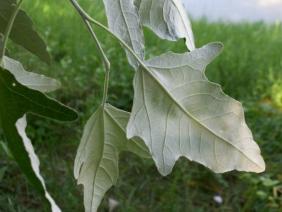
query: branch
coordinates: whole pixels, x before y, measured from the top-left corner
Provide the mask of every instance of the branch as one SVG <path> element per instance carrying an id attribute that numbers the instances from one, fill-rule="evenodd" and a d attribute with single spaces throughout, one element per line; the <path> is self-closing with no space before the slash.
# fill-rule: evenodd
<path id="1" fill-rule="evenodd" d="M 147 71 L 151 73 L 151 72 L 147 67 L 143 61 L 143 60 L 139 58 L 139 57 L 130 46 L 129 46 L 121 39 L 116 35 L 108 28 L 98 21 L 94 19 L 80 6 L 76 0 L 69 0 L 71 1 L 73 5 L 79 13 L 85 19 L 89 22 L 99 27 L 108 33 L 117 40 L 119 41 L 121 45 L 129 51 L 135 58 L 142 67 Z"/>
<path id="2" fill-rule="evenodd" d="M 121 45 L 129 51 L 135 58 L 143 69 L 147 71 L 148 74 L 152 76 L 152 77 L 160 86 L 165 92 L 167 92 L 165 87 L 162 84 L 155 76 L 152 72 L 146 65 L 143 60 L 139 58 L 139 56 L 135 53 L 133 49 L 126 44 L 126 42 L 125 42 L 116 35 L 108 28 L 101 23 L 94 19 L 83 10 L 77 2 L 76 0 L 70 0 L 83 18 L 104 30 L 112 36 L 117 40 L 119 41 Z M 173 98 L 170 93 L 166 93 L 172 98 Z M 184 108 L 180 106 L 183 111 L 185 111 L 185 109 Z M 106 80 L 105 81 L 106 83 Z"/>
<path id="3" fill-rule="evenodd" d="M 84 11 L 76 1 L 77 0 L 70 0 L 71 3 L 77 11 L 81 17 L 91 35 L 102 58 L 104 64 L 105 70 L 105 78 L 104 87 L 102 104 L 105 105 L 105 104 L 107 100 L 109 83 L 110 73 L 110 63 L 104 51 L 98 38 L 91 25 L 89 20 L 85 17 L 85 13 Z"/>

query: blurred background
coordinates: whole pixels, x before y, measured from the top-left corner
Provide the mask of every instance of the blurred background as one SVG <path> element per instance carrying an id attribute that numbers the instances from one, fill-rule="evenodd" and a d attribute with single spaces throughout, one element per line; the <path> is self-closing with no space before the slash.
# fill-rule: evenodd
<path id="1" fill-rule="evenodd" d="M 167 177 L 161 177 L 150 160 L 142 160 L 130 153 L 122 154 L 120 164 L 120 177 L 117 185 L 107 193 L 100 211 L 109 211 L 109 199 L 119 202 L 116 211 L 162 211 L 166 212 L 191 211 L 281 211 L 282 205 L 282 26 L 282 0 L 276 0 L 184 0 L 192 20 L 197 47 L 213 41 L 224 42 L 225 50 L 207 69 L 208 78 L 212 81 L 220 83 L 227 94 L 241 101 L 245 109 L 247 122 L 260 146 L 267 165 L 266 173 L 258 174 L 233 172 L 220 175 L 214 173 L 202 166 L 183 159 L 178 162 L 172 174 Z M 77 109 L 80 115 L 79 121 L 73 124 L 63 125 L 32 116 L 28 117 L 30 122 L 28 133 L 41 160 L 41 169 L 49 190 L 64 212 L 83 212 L 82 188 L 76 185 L 73 175 L 73 163 L 84 124 L 97 107 L 101 100 L 101 96 L 104 74 L 95 46 L 80 19 L 68 1 L 36 0 L 23 2 L 23 7 L 32 18 L 37 29 L 45 39 L 53 59 L 52 65 L 48 66 L 18 46 L 9 45 L 10 55 L 22 62 L 27 69 L 54 77 L 62 81 L 63 86 L 61 90 L 51 95 Z M 5 144 L 0 142 L 0 212 L 25 211 L 47 211 L 47 207 L 29 185 L 21 172 L 6 150 Z M 132 103 L 132 85 L 133 73 L 119 44 L 102 31 L 96 29 L 112 64 L 110 91 L 110 102 L 122 109 L 130 110 Z M 174 43 L 158 39 L 150 30 L 145 29 L 147 58 L 169 51 L 182 52 L 186 51 L 183 39 Z M 86 8 L 89 13 L 102 22 L 106 23 L 101 1 L 81 0 L 81 4 Z"/>

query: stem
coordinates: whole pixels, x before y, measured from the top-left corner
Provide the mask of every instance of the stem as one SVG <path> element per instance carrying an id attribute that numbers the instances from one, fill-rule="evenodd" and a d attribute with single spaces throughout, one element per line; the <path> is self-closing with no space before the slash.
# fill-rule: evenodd
<path id="1" fill-rule="evenodd" d="M 95 42 L 97 49 L 98 49 L 103 61 L 104 66 L 105 70 L 104 88 L 103 93 L 102 105 L 104 106 L 107 100 L 108 94 L 109 83 L 110 73 L 110 63 L 96 35 L 91 25 L 88 20 L 87 20 L 82 17 L 84 22 L 86 25 L 92 37 Z"/>
<path id="2" fill-rule="evenodd" d="M 104 84 L 103 97 L 102 104 L 104 107 L 107 100 L 108 94 L 109 83 L 110 77 L 110 71 L 106 71 L 105 76 Z"/>
<path id="3" fill-rule="evenodd" d="M 19 2 L 15 5 L 15 9 L 12 14 L 10 18 L 6 29 L 4 33 L 4 36 L 0 42 L 2 42 L 0 50 L 0 64 L 1 66 L 3 62 L 3 58 L 5 55 L 6 48 L 11 31 L 17 15 L 20 9 L 21 5 L 23 1 L 24 0 L 19 0 Z"/>
<path id="4" fill-rule="evenodd" d="M 104 106 L 107 100 L 109 83 L 110 73 L 110 63 L 104 51 L 98 38 L 91 25 L 89 20 L 85 17 L 85 13 L 76 0 L 70 0 L 71 3 L 77 11 L 81 17 L 91 35 L 102 58 L 104 64 L 105 72 L 105 76 L 104 87 L 102 105 Z"/>
<path id="5" fill-rule="evenodd" d="M 97 26 L 101 28 L 112 36 L 119 41 L 121 45 L 125 47 L 135 58 L 143 68 L 149 72 L 151 72 L 146 66 L 143 61 L 143 60 L 139 58 L 139 57 L 130 46 L 129 46 L 121 39 L 117 36 L 108 28 L 98 21 L 94 19 L 78 4 L 76 0 L 70 0 L 75 8 L 76 8 L 80 15 L 89 22 L 92 23 Z"/>
<path id="6" fill-rule="evenodd" d="M 119 41 L 121 45 L 129 51 L 135 58 L 142 67 L 145 71 L 146 70 L 148 74 L 152 76 L 155 81 L 163 88 L 165 92 L 167 92 L 170 97 L 173 98 L 166 90 L 163 86 L 156 78 L 149 68 L 146 65 L 143 61 L 143 60 L 139 58 L 139 57 L 130 46 L 127 45 L 126 42 L 125 42 L 117 36 L 108 28 L 101 23 L 94 19 L 86 12 L 80 6 L 77 2 L 76 0 L 70 0 L 81 16 L 88 21 L 101 28 L 111 35 L 112 36 L 117 40 Z M 181 109 L 184 110 L 184 109 L 181 105 Z"/>

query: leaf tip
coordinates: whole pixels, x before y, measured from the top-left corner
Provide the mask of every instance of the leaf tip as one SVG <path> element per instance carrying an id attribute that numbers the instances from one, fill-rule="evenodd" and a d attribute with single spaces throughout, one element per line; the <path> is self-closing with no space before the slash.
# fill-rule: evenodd
<path id="1" fill-rule="evenodd" d="M 253 172 L 257 173 L 261 173 L 265 172 L 266 168 L 266 165 L 264 160 L 262 156 L 260 154 L 259 161 L 259 162 L 256 169 L 255 168 Z"/>
<path id="2" fill-rule="evenodd" d="M 214 50 L 216 53 L 217 51 L 219 55 L 224 49 L 224 44 L 221 42 L 213 42 L 209 44 L 208 44 L 210 48 Z"/>

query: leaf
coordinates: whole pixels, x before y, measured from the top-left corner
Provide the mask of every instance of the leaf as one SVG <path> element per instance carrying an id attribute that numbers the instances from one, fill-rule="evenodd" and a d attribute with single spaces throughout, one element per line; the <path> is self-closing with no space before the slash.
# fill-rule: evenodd
<path id="1" fill-rule="evenodd" d="M 15 121 L 21 117 L 27 112 L 33 113 L 42 116 L 52 119 L 56 120 L 65 121 L 71 121 L 76 120 L 77 114 L 73 110 L 46 96 L 40 92 L 35 90 L 32 90 L 20 84 L 16 81 L 15 77 L 6 70 L 0 67 L 0 98 L 2 103 L 1 106 L 2 112 L 4 112 L 4 108 L 6 108 L 6 113 L 2 113 L 3 117 L 8 117 L 11 121 Z"/>
<path id="2" fill-rule="evenodd" d="M 245 122 L 244 113 L 242 106 L 239 102 L 224 94 L 220 86 L 207 80 L 204 72 L 205 68 L 220 52 L 222 48 L 222 44 L 218 43 L 212 43 L 190 53 L 180 54 L 169 53 L 153 59 L 146 63 L 149 70 L 142 68 L 136 73 L 134 84 L 135 94 L 133 107 L 127 130 L 127 138 L 139 137 L 144 140 L 150 151 L 159 171 L 162 175 L 166 175 L 170 173 L 176 161 L 182 156 L 195 161 L 209 168 L 218 173 L 234 170 L 257 172 L 261 172 L 265 170 L 265 164 L 260 154 L 260 149 L 253 139 L 252 133 Z"/>
<path id="3" fill-rule="evenodd" d="M 191 25 L 185 9 L 181 1 L 182 0 L 135 0 L 135 3 L 139 9 L 139 13 L 141 18 L 141 22 L 152 30 L 161 38 L 174 41 L 178 40 L 180 38 L 186 38 L 186 44 L 187 48 L 191 51 L 195 49 L 194 37 Z"/>
<path id="4" fill-rule="evenodd" d="M 134 51 L 140 59 L 144 60 L 144 38 L 139 16 L 136 8 L 134 4 L 133 5 L 133 0 L 103 0 L 105 6 L 108 23 L 110 30 L 114 33 L 121 39 L 127 43 Z M 137 70 L 138 64 L 136 60 L 131 53 L 127 52 L 127 56 L 130 64 Z"/>
<path id="5" fill-rule="evenodd" d="M 93 212 L 97 210 L 101 202 L 106 191 L 116 184 L 119 175 L 118 164 L 119 154 L 123 151 L 130 151 L 142 157 L 148 158 L 150 156 L 146 147 L 140 140 L 134 140 L 128 141 L 126 138 L 125 130 L 129 117 L 128 113 L 117 109 L 107 104 L 104 109 L 102 105 L 92 116 L 87 123 L 84 130 L 83 135 L 77 154 L 75 161 L 74 174 L 76 179 L 78 179 L 78 184 L 84 185 L 84 205 L 87 212 Z"/>
<path id="6" fill-rule="evenodd" d="M 22 117 L 27 113 L 31 113 L 57 120 L 64 121 L 74 121 L 77 117 L 76 112 L 52 99 L 49 98 L 40 92 L 35 90 L 32 90 L 18 83 L 13 75 L 8 71 L 0 67 L 0 125 L 3 131 L 3 135 L 7 141 L 9 149 L 20 167 L 31 183 L 40 194 L 44 196 L 46 195 L 45 186 L 38 177 L 38 173 L 34 173 L 34 168 L 36 172 L 36 166 L 30 164 L 35 162 L 29 157 L 34 157 L 33 152 L 29 152 L 29 155 L 26 153 L 27 141 L 22 141 L 26 139 L 23 128 L 25 121 Z"/>
<path id="7" fill-rule="evenodd" d="M 43 92 L 49 92 L 57 90 L 61 85 L 59 81 L 50 78 L 45 76 L 30 72 L 25 71 L 21 63 L 15 60 L 8 57 L 4 56 L 3 61 L 3 65 L 5 69 L 12 73 L 18 82 L 23 85 L 28 87 L 28 88 Z M 35 176 L 41 182 L 41 186 L 44 191 L 45 198 L 49 201 L 51 208 L 52 212 L 59 212 L 61 211 L 52 198 L 48 192 L 46 188 L 45 182 L 40 174 L 40 170 L 39 169 L 40 163 L 30 140 L 27 136 L 25 132 L 26 126 L 27 126 L 26 115 L 20 119 L 16 123 L 17 130 L 22 139 L 26 154 L 27 154 L 30 160 L 31 166 Z M 24 154 L 24 152 L 21 153 Z"/>
<path id="8" fill-rule="evenodd" d="M 24 115 L 23 117 L 16 122 L 16 127 L 19 134 L 22 139 L 25 150 L 28 154 L 28 158 L 29 157 L 32 169 L 35 175 L 40 182 L 45 194 L 44 194 L 46 198 L 49 202 L 50 203 L 52 212 L 59 212 L 61 211 L 48 192 L 43 178 L 40 173 L 40 168 L 39 170 L 40 163 L 39 159 L 36 154 L 30 140 L 27 136 L 25 130 L 27 126 L 26 116 Z"/>
<path id="9" fill-rule="evenodd" d="M 20 45 L 32 53 L 38 56 L 39 58 L 47 63 L 50 63 L 50 56 L 46 49 L 47 48 L 44 42 L 37 32 L 34 30 L 32 21 L 24 11 L 20 10 L 16 18 L 10 35 L 10 39 L 16 43 Z M 9 20 L 14 9 L 14 5 L 16 4 L 16 0 L 0 0 L 0 33 L 4 33 L 6 29 Z"/>
<path id="10" fill-rule="evenodd" d="M 43 92 L 49 92 L 54 91 L 61 87 L 61 83 L 58 81 L 45 76 L 30 72 L 27 72 L 24 68 L 21 63 L 11 58 L 4 56 L 3 60 L 3 64 L 4 68 L 14 75 L 17 81 L 21 84 L 30 88 L 31 89 L 37 90 Z"/>

